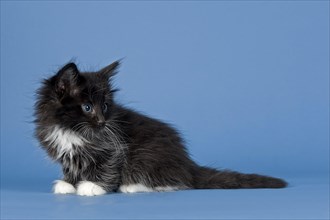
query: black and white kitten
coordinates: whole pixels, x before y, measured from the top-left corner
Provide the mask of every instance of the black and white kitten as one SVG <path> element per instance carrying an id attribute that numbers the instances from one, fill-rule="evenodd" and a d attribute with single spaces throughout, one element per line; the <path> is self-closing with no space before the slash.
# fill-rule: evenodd
<path id="1" fill-rule="evenodd" d="M 180 190 L 187 189 L 227 189 L 250 188 L 281 188 L 287 186 L 286 182 L 280 179 L 254 174 L 243 174 L 226 170 L 222 171 L 197 165 L 189 156 L 182 140 L 177 131 L 167 124 L 124 107 L 114 102 L 113 96 L 115 91 L 111 84 L 111 79 L 116 72 L 119 62 L 117 61 L 97 72 L 80 72 L 74 63 L 69 63 L 59 70 L 57 74 L 48 79 L 44 80 L 42 87 L 37 91 L 37 101 L 35 106 L 36 126 L 36 135 L 42 146 L 51 158 L 61 164 L 64 176 L 62 180 L 55 181 L 54 193 L 75 193 L 79 195 L 92 196 L 117 191 L 127 193 Z"/>

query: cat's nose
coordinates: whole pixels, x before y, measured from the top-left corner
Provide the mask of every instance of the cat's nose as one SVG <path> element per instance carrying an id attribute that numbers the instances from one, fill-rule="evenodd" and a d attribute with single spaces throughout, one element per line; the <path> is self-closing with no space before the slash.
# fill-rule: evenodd
<path id="1" fill-rule="evenodd" d="M 105 121 L 103 120 L 98 120 L 97 123 L 99 126 L 104 126 L 105 125 Z"/>
<path id="2" fill-rule="evenodd" d="M 96 121 L 99 127 L 100 126 L 104 126 L 105 124 L 105 119 L 103 115 L 101 114 L 97 114 L 96 117 Z"/>

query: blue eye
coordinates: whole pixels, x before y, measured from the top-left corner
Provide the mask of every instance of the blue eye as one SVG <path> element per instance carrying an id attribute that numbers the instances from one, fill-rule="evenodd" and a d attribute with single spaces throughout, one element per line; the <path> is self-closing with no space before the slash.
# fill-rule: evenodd
<path id="1" fill-rule="evenodd" d="M 83 104 L 81 105 L 83 110 L 83 111 L 87 112 L 91 112 L 92 110 L 92 105 L 90 104 Z"/>
<path id="2" fill-rule="evenodd" d="M 103 112 L 106 112 L 108 108 L 108 106 L 105 102 L 102 107 Z"/>

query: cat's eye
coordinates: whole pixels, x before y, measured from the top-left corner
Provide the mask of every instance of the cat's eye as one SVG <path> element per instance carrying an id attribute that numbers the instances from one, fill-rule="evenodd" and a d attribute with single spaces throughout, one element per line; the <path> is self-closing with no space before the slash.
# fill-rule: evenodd
<path id="1" fill-rule="evenodd" d="M 103 112 L 106 112 L 108 108 L 108 107 L 107 103 L 104 103 L 102 107 Z"/>
<path id="2" fill-rule="evenodd" d="M 92 110 L 92 105 L 88 103 L 84 103 L 86 104 L 82 104 L 81 106 L 83 110 L 83 111 L 87 112 L 91 112 Z"/>

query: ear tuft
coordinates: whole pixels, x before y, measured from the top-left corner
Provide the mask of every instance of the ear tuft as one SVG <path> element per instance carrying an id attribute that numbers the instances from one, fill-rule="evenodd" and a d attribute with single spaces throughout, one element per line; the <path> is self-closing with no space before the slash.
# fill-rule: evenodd
<path id="1" fill-rule="evenodd" d="M 121 61 L 122 60 L 118 60 L 114 62 L 100 70 L 99 73 L 103 74 L 104 75 L 108 78 L 109 78 L 117 73 L 117 70 L 120 65 Z"/>

